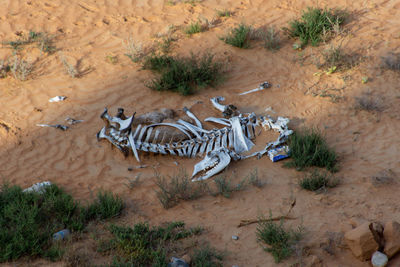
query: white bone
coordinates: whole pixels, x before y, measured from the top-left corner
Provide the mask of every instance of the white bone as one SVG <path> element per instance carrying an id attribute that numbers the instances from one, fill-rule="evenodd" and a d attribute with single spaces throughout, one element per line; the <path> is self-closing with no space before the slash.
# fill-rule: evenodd
<path id="1" fill-rule="evenodd" d="M 201 123 L 199 119 L 191 112 L 190 111 L 187 107 L 184 107 L 183 110 L 188 116 L 194 120 L 197 126 L 197 127 L 202 128 L 203 128 Z"/>

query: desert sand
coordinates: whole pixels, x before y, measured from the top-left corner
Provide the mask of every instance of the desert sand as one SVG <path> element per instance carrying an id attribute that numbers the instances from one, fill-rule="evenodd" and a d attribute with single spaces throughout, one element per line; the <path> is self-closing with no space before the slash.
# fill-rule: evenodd
<path id="1" fill-rule="evenodd" d="M 333 246 L 334 252 L 327 252 L 326 245 L 331 237 L 349 230 L 365 220 L 400 220 L 398 181 L 400 173 L 400 77 L 398 72 L 382 69 L 381 58 L 391 52 L 400 52 L 400 2 L 395 0 L 337 1 L 318 1 L 319 7 L 346 8 L 350 15 L 342 34 L 317 47 L 308 46 L 302 51 L 293 49 L 294 40 L 279 32 L 282 48 L 275 52 L 264 49 L 260 42 L 253 42 L 250 49 L 233 48 L 218 39 L 232 27 L 242 22 L 258 27 L 265 25 L 280 29 L 299 16 L 307 6 L 317 6 L 314 1 L 266 0 L 207 0 L 193 4 L 176 1 L 172 4 L 164 0 L 129 0 L 110 1 L 92 0 L 48 1 L 2 0 L 0 11 L 0 40 L 17 40 L 19 33 L 27 34 L 31 30 L 56 35 L 55 46 L 71 64 L 77 64 L 82 77 L 72 78 L 66 74 L 58 53 L 48 55 L 31 46 L 20 52 L 25 59 L 35 63 L 34 71 L 27 81 L 19 81 L 10 76 L 0 80 L 0 178 L 25 188 L 37 182 L 50 180 L 83 202 L 92 200 L 99 189 L 110 190 L 124 198 L 127 206 L 122 216 L 114 222 L 129 225 L 146 220 L 152 225 L 174 220 L 182 220 L 189 226 L 202 225 L 208 231 L 202 236 L 217 248 L 228 252 L 223 266 L 275 266 L 272 256 L 263 250 L 256 237 L 256 224 L 238 228 L 239 220 L 254 218 L 261 214 L 282 215 L 296 198 L 296 204 L 291 214 L 299 219 L 284 223 L 295 228 L 302 223 L 306 231 L 302 244 L 306 252 L 283 262 L 280 266 L 289 266 L 301 257 L 306 263 L 314 254 L 327 266 L 369 266 L 369 262 L 359 262 L 348 249 Z M 194 164 L 200 160 L 140 153 L 142 163 L 150 167 L 128 171 L 129 167 L 140 166 L 132 156 L 126 158 L 106 142 L 97 142 L 95 135 L 104 124 L 99 117 L 105 106 L 114 114 L 119 106 L 125 108 L 127 114 L 140 114 L 160 108 L 182 109 L 185 105 L 202 119 L 220 115 L 210 107 L 209 97 L 225 96 L 227 103 L 236 104 L 240 110 L 264 114 L 269 106 L 279 115 L 290 118 L 294 129 L 304 126 L 315 126 L 323 131 L 329 144 L 340 157 L 340 170 L 335 176 L 341 179 L 340 185 L 322 194 L 315 194 L 301 189 L 297 182 L 305 173 L 283 167 L 283 162 L 273 163 L 266 157 L 232 163 L 223 174 L 236 183 L 257 167 L 260 179 L 267 183 L 263 188 L 249 187 L 229 198 L 207 196 L 194 201 L 183 202 L 166 211 L 155 196 L 154 169 L 165 176 L 173 175 L 180 167 L 191 173 Z M 209 50 L 230 63 L 226 81 L 216 88 L 208 88 L 188 97 L 169 92 L 157 92 L 146 87 L 143 82 L 155 76 L 129 60 L 124 44 L 130 38 L 146 46 L 153 44 L 173 25 L 181 27 L 199 19 L 214 19 L 217 10 L 233 10 L 233 16 L 220 19 L 216 26 L 203 33 L 188 36 L 177 30 L 177 41 L 173 42 L 172 54 L 187 55 Z M 313 75 L 320 70 L 312 63 L 313 56 L 334 44 L 341 44 L 346 53 L 360 54 L 363 58 L 358 65 L 348 70 L 327 75 Z M 368 91 L 382 106 L 382 111 L 371 112 L 355 110 L 355 98 Z M 36 127 L 37 123 L 64 124 L 67 117 L 85 120 L 64 132 L 57 129 Z M 270 81 L 272 88 L 240 97 L 237 93 L 256 88 L 262 81 Z M 142 183 L 130 190 L 125 183 L 140 173 Z M 62 265 L 41 260 L 27 263 L 24 259 L 16 265 Z M 4 47 L 0 51 L 0 59 L 12 58 L 12 50 Z M 386 174 L 392 176 L 389 184 L 376 182 L 376 178 Z M 58 95 L 69 97 L 63 102 L 49 103 L 48 99 Z M 336 99 L 318 96 L 324 90 L 336 94 Z M 390 261 L 389 266 L 400 266 L 400 255 Z M 106 56 L 117 56 L 116 65 L 107 61 Z M 258 138 L 255 143 L 262 146 L 268 139 Z M 231 235 L 238 235 L 241 239 L 233 241 Z M 362 77 L 368 77 L 368 83 L 362 83 Z"/>

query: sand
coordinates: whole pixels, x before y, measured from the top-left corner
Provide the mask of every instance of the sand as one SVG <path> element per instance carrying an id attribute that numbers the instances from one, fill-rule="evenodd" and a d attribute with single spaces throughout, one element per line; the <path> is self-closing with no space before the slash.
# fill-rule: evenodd
<path id="1" fill-rule="evenodd" d="M 79 64 L 80 78 L 72 78 L 66 74 L 58 53 L 47 55 L 31 45 L 19 53 L 36 65 L 29 80 L 21 82 L 11 76 L 0 80 L 0 178 L 25 188 L 37 182 L 48 180 L 58 184 L 80 201 L 91 201 L 99 189 L 110 190 L 122 196 L 128 205 L 118 223 L 131 225 L 139 221 L 149 221 L 151 225 L 173 220 L 184 220 L 188 226 L 201 225 L 209 229 L 204 236 L 215 247 L 228 251 L 224 266 L 275 266 L 273 259 L 256 240 L 256 225 L 236 228 L 240 220 L 254 218 L 260 214 L 282 215 L 296 198 L 292 215 L 299 218 L 284 224 L 295 227 L 302 223 L 306 231 L 302 244 L 308 252 L 284 262 L 281 266 L 288 266 L 301 258 L 306 262 L 314 255 L 320 258 L 325 266 L 370 266 L 355 259 L 349 250 L 336 247 L 334 252 L 328 253 L 325 244 L 329 242 L 329 236 L 349 230 L 363 220 L 400 221 L 398 183 L 400 172 L 399 150 L 400 112 L 400 73 L 381 68 L 381 57 L 390 52 L 399 52 L 400 36 L 400 5 L 398 1 L 356 1 L 338 0 L 334 5 L 329 1 L 318 1 L 320 7 L 345 7 L 351 15 L 344 33 L 318 48 L 308 47 L 302 51 L 292 49 L 294 41 L 289 39 L 280 31 L 283 47 L 275 53 L 264 49 L 261 42 L 253 42 L 250 49 L 239 49 L 227 45 L 218 39 L 229 29 L 242 21 L 255 26 L 273 26 L 278 29 L 287 26 L 287 22 L 299 16 L 302 9 L 315 4 L 311 1 L 248 0 L 240 1 L 227 0 L 205 1 L 193 5 L 177 1 L 174 6 L 163 0 L 101 1 L 97 0 L 44 1 L 3 0 L 0 9 L 0 39 L 4 41 L 17 39 L 20 33 L 26 34 L 31 30 L 56 35 L 55 46 L 71 64 Z M 266 157 L 259 160 L 251 159 L 231 164 L 224 174 L 236 183 L 257 167 L 260 178 L 267 183 L 262 189 L 250 187 L 233 195 L 230 199 L 208 196 L 194 201 L 184 202 L 168 210 L 163 209 L 155 195 L 154 169 L 165 176 L 172 175 L 181 167 L 190 173 L 197 160 L 140 153 L 143 164 L 151 167 L 129 171 L 127 167 L 134 167 L 139 165 L 132 156 L 127 158 L 104 142 L 97 142 L 95 135 L 104 125 L 99 116 L 105 106 L 113 113 L 122 106 L 129 115 L 135 111 L 140 114 L 159 108 L 181 109 L 185 105 L 201 118 L 219 115 L 210 108 L 209 97 L 221 95 L 244 111 L 252 111 L 262 115 L 269 106 L 279 115 L 289 117 L 295 129 L 305 126 L 317 126 L 326 135 L 327 141 L 337 152 L 340 158 L 340 170 L 336 175 L 342 181 L 339 186 L 322 194 L 314 194 L 300 189 L 297 182 L 305 173 L 284 168 L 282 163 L 273 163 Z M 173 42 L 172 53 L 182 55 L 210 50 L 230 62 L 226 81 L 215 89 L 208 88 L 186 98 L 173 93 L 152 91 L 143 84 L 154 76 L 151 72 L 143 70 L 124 56 L 126 40 L 131 38 L 147 47 L 158 40 L 157 36 L 167 33 L 169 25 L 184 26 L 198 19 L 214 19 L 217 10 L 229 9 L 234 12 L 233 16 L 221 19 L 217 25 L 206 32 L 188 36 L 177 30 L 178 41 Z M 347 53 L 357 53 L 363 57 L 360 64 L 349 70 L 328 75 L 313 75 L 319 71 L 312 62 L 314 56 L 333 44 L 341 44 Z M 382 112 L 356 111 L 355 98 L 368 91 L 382 106 Z M 66 131 L 37 127 L 37 123 L 64 124 L 67 117 L 85 120 Z M 239 97 L 238 93 L 255 88 L 263 81 L 268 81 L 274 86 L 264 91 Z M 374 182 L 372 178 L 392 169 L 393 180 L 388 184 Z M 130 190 L 125 183 L 140 173 L 142 183 Z M 12 58 L 12 49 L 1 48 L 0 59 Z M 68 96 L 64 102 L 49 103 L 48 99 L 57 95 Z M 318 96 L 324 89 L 337 95 L 336 102 L 329 97 Z M 107 56 L 118 56 L 116 65 L 106 60 Z M 400 257 L 391 261 L 389 266 L 400 266 Z M 361 77 L 368 77 L 368 82 L 363 85 Z M 231 235 L 238 235 L 241 239 L 233 241 Z M 256 144 L 267 140 L 259 139 Z"/>

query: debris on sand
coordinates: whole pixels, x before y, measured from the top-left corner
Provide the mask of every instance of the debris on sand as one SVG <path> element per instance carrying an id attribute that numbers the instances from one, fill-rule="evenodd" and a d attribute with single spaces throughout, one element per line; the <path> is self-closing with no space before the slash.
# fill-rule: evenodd
<path id="1" fill-rule="evenodd" d="M 50 99 L 49 98 L 49 102 L 58 102 L 63 101 L 68 97 L 64 96 L 57 96 L 55 97 L 54 97 Z"/>
<path id="2" fill-rule="evenodd" d="M 271 86 L 271 84 L 266 81 L 266 82 L 261 83 L 257 88 L 238 94 L 240 95 L 244 95 L 255 92 L 263 90 L 267 88 L 270 88 Z"/>
<path id="3" fill-rule="evenodd" d="M 69 129 L 69 127 L 64 125 L 58 124 L 54 125 L 44 124 L 37 124 L 37 126 L 42 127 L 50 127 L 62 130 L 63 131 L 65 131 Z"/>

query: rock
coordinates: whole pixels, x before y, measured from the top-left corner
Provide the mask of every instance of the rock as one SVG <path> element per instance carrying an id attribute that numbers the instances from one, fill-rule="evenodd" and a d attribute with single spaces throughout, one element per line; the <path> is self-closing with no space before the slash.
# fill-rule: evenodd
<path id="1" fill-rule="evenodd" d="M 233 235 L 232 238 L 234 240 L 238 240 L 239 238 L 237 235 Z"/>
<path id="2" fill-rule="evenodd" d="M 346 233 L 344 237 L 347 244 L 354 256 L 363 261 L 371 259 L 373 253 L 378 250 L 379 246 L 377 242 L 375 241 L 374 236 L 370 229 L 370 225 L 372 229 L 372 223 L 366 222 L 358 227 Z"/>
<path id="3" fill-rule="evenodd" d="M 394 221 L 390 221 L 385 224 L 383 234 L 385 241 L 384 253 L 390 258 L 396 254 L 400 249 L 400 224 Z"/>
<path id="4" fill-rule="evenodd" d="M 373 253 L 372 257 L 371 262 L 373 266 L 374 267 L 385 267 L 387 265 L 388 261 L 388 257 L 384 254 L 378 251 L 377 251 Z"/>
<path id="5" fill-rule="evenodd" d="M 186 254 L 180 258 L 182 259 L 182 260 L 189 264 L 191 263 L 191 259 L 190 255 Z"/>
<path id="6" fill-rule="evenodd" d="M 309 267 L 323 267 L 323 265 L 322 261 L 319 257 L 315 255 L 311 255 L 308 260 L 306 266 Z"/>
<path id="7" fill-rule="evenodd" d="M 171 261 L 168 265 L 168 267 L 189 267 L 188 263 L 186 263 L 183 259 L 175 258 L 177 257 L 173 257 L 172 256 Z"/>

